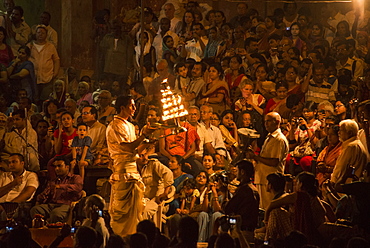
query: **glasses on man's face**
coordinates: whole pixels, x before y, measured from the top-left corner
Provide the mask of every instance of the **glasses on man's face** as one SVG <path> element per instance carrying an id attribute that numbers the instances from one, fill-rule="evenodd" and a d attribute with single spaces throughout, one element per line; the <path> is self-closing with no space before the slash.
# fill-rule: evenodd
<path id="1" fill-rule="evenodd" d="M 196 113 L 189 113 L 190 116 L 193 116 L 191 115 L 195 116 L 198 114 Z"/>
<path id="2" fill-rule="evenodd" d="M 82 115 L 86 115 L 90 114 L 90 112 L 82 112 Z"/>

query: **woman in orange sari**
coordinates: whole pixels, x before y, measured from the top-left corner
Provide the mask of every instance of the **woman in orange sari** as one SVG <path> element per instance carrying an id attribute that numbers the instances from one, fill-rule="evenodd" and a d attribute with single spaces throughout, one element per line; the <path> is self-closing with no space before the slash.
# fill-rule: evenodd
<path id="1" fill-rule="evenodd" d="M 329 128 L 327 136 L 328 141 L 329 145 L 325 147 L 323 151 L 321 151 L 317 159 L 317 173 L 316 177 L 318 180 L 320 186 L 326 179 L 330 179 L 332 173 L 337 160 L 337 159 L 341 153 L 342 149 L 342 144 L 339 140 L 339 127 L 338 125 L 334 125 Z"/>
<path id="2" fill-rule="evenodd" d="M 200 105 L 206 104 L 212 107 L 214 112 L 221 114 L 224 110 L 229 109 L 231 104 L 229 94 L 229 89 L 228 85 L 225 81 L 221 80 L 223 72 L 222 68 L 220 63 L 216 63 L 212 65 L 208 68 L 209 76 L 209 82 L 204 85 L 202 89 L 198 103 Z"/>

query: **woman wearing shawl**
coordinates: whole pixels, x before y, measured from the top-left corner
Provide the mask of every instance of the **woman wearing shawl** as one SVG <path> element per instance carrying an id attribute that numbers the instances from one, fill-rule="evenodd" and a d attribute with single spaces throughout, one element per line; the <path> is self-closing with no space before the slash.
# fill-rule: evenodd
<path id="1" fill-rule="evenodd" d="M 21 46 L 18 50 L 18 56 L 12 61 L 7 69 L 7 71 L 9 78 L 12 92 L 14 96 L 19 89 L 24 89 L 27 91 L 27 95 L 32 101 L 34 98 L 37 94 L 36 80 L 35 75 L 34 69 L 34 65 L 29 59 L 31 52 L 29 47 L 25 46 Z"/>
<path id="2" fill-rule="evenodd" d="M 77 100 L 77 105 L 80 105 L 81 102 L 85 100 L 89 102 L 91 105 L 93 102 L 92 94 L 89 90 L 89 88 L 90 88 L 88 83 L 84 81 L 80 81 L 78 87 L 78 93 L 80 97 L 78 101 Z"/>
<path id="3" fill-rule="evenodd" d="M 218 34 L 218 31 L 216 27 L 211 27 L 208 31 L 209 33 L 208 38 L 209 40 L 205 48 L 204 53 L 204 59 L 213 60 L 213 62 L 217 62 L 215 60 L 225 49 L 226 48 L 225 43 Z"/>
<path id="4" fill-rule="evenodd" d="M 208 72 L 209 70 L 209 82 L 203 86 L 200 97 L 199 104 L 200 105 L 206 104 L 212 107 L 214 112 L 221 114 L 224 110 L 229 109 L 231 104 L 229 96 L 229 87 L 227 83 L 221 79 L 223 75 L 223 71 L 220 63 L 215 63 L 209 67 Z"/>
<path id="5" fill-rule="evenodd" d="M 50 95 L 50 99 L 54 99 L 58 101 L 59 105 L 59 106 L 63 106 L 66 99 L 69 98 L 69 94 L 66 91 L 66 85 L 64 81 L 60 79 L 57 79 L 53 84 L 53 91 Z"/>
<path id="6" fill-rule="evenodd" d="M 176 48 L 174 48 L 174 42 L 173 38 L 169 35 L 168 35 L 163 38 L 162 46 L 163 52 L 163 59 L 165 59 L 168 63 L 168 65 L 171 71 L 173 70 L 174 66 L 177 62 L 178 58 L 178 55 L 176 51 Z"/>
<path id="7" fill-rule="evenodd" d="M 144 65 L 149 64 L 154 67 L 155 66 L 156 56 L 154 47 L 152 47 L 152 43 L 153 41 L 152 37 L 149 33 L 145 31 L 144 33 L 143 42 L 144 50 L 143 48 L 144 61 Z M 141 35 L 140 33 L 140 38 L 137 43 L 137 46 L 135 46 L 135 58 L 137 70 L 139 71 L 140 66 L 141 48 Z"/>

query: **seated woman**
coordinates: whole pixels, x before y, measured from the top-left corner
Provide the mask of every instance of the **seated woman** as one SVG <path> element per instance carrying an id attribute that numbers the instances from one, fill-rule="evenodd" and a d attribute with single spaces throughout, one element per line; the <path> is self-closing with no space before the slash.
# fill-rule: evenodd
<path id="1" fill-rule="evenodd" d="M 225 80 L 228 84 L 230 91 L 230 97 L 233 103 L 234 102 L 241 96 L 240 89 L 241 89 L 239 86 L 241 82 L 247 79 L 247 78 L 244 73 L 243 62 L 242 58 L 238 55 L 231 57 L 229 65 L 230 67 L 231 72 L 226 74 L 225 76 Z"/>
<path id="2" fill-rule="evenodd" d="M 341 153 L 342 149 L 342 143 L 339 139 L 339 125 L 332 125 L 328 130 L 327 138 L 328 144 L 324 149 L 318 156 L 317 161 L 317 166 L 316 168 L 317 172 L 316 177 L 318 180 L 320 186 L 325 180 L 329 179 L 332 173 L 338 157 Z"/>
<path id="3" fill-rule="evenodd" d="M 264 222 L 266 225 L 266 233 L 265 240 L 269 240 L 272 235 L 270 235 L 278 230 L 282 232 L 286 230 L 285 235 L 288 235 L 291 230 L 297 230 L 306 235 L 310 243 L 317 243 L 319 237 L 317 229 L 319 226 L 325 222 L 326 210 L 318 195 L 318 186 L 315 177 L 312 173 L 302 172 L 297 177 L 297 191 L 289 194 L 284 195 L 279 198 L 272 200 L 265 212 Z M 289 209 L 290 215 L 286 215 L 282 216 L 280 211 L 274 211 L 281 207 L 289 205 Z M 259 230 L 260 232 L 264 230 Z"/>
<path id="4" fill-rule="evenodd" d="M 276 91 L 276 97 L 270 99 L 267 103 L 264 111 L 264 115 L 265 115 L 270 112 L 279 112 L 280 107 L 286 105 L 286 101 L 288 89 L 288 85 L 284 82 L 279 82 L 281 83 L 277 83 L 275 87 Z"/>
<path id="5" fill-rule="evenodd" d="M 65 101 L 69 98 L 69 94 L 66 91 L 66 86 L 64 81 L 60 79 L 56 80 L 55 80 L 53 84 L 53 91 L 50 95 L 50 99 L 58 100 L 59 106 L 64 106 Z"/>
<path id="6" fill-rule="evenodd" d="M 271 81 L 267 80 L 269 72 L 268 68 L 264 63 L 260 63 L 256 68 L 254 72 L 255 83 L 255 87 L 254 92 L 258 93 L 262 95 L 267 99 L 273 98 L 275 95 L 275 83 Z"/>
<path id="7" fill-rule="evenodd" d="M 200 213 L 198 217 L 199 231 L 198 241 L 203 242 L 207 241 L 209 237 L 217 233 L 214 229 L 215 223 L 217 219 L 223 215 L 222 206 L 228 199 L 227 193 L 227 189 L 228 185 L 224 183 L 221 176 L 218 174 L 211 177 L 212 182 L 209 183 L 210 187 L 210 191 L 207 195 L 208 211 L 204 211 Z"/>
<path id="8" fill-rule="evenodd" d="M 88 83 L 84 81 L 80 81 L 78 85 L 78 93 L 80 98 L 78 99 L 77 104 L 78 105 L 80 105 L 81 102 L 85 100 L 89 102 L 89 104 L 92 104 L 93 102 L 92 93 L 90 91 L 90 87 Z"/>
<path id="9" fill-rule="evenodd" d="M 174 41 L 172 37 L 173 36 L 168 35 L 163 38 L 162 46 L 163 52 L 163 59 L 165 59 L 168 63 L 169 68 L 171 71 L 172 72 L 174 68 L 174 66 L 179 60 L 179 55 L 177 54 L 176 47 L 174 47 Z"/>
<path id="10" fill-rule="evenodd" d="M 218 126 L 220 130 L 227 150 L 232 156 L 235 155 L 236 151 L 236 147 L 238 146 L 238 138 L 237 127 L 234 121 L 234 119 L 233 112 L 230 110 L 226 110 L 222 113 L 221 118 L 221 125 Z"/>
<path id="11" fill-rule="evenodd" d="M 216 63 L 212 65 L 208 68 L 209 76 L 209 82 L 204 85 L 200 93 L 200 99 L 198 102 L 199 105 L 209 104 L 208 105 L 212 106 L 214 112 L 221 114 L 224 110 L 229 109 L 230 104 L 231 104 L 229 96 L 229 88 L 226 82 L 222 80 L 223 72 L 222 68 L 220 63 Z"/>
<path id="12" fill-rule="evenodd" d="M 246 110 L 253 111 L 253 110 L 257 111 L 261 116 L 263 113 L 263 108 L 261 107 L 265 102 L 266 101 L 264 97 L 260 94 L 253 94 L 254 89 L 255 85 L 254 84 L 251 80 L 247 79 L 245 80 L 244 80 L 240 83 L 239 87 L 241 90 L 243 98 L 240 99 L 235 102 L 235 111 Z"/>
<path id="13" fill-rule="evenodd" d="M 193 176 L 184 172 L 183 172 L 182 168 L 183 164 L 181 164 L 182 157 L 178 155 L 174 155 L 169 162 L 168 166 L 170 170 L 171 170 L 173 174 L 174 180 L 173 186 L 176 188 L 176 192 L 174 196 L 174 200 L 169 203 L 169 209 L 166 215 L 169 216 L 175 214 L 176 209 L 180 209 L 180 200 L 179 202 L 180 191 L 183 185 L 183 182 L 188 179 L 193 177 Z"/>
<path id="14" fill-rule="evenodd" d="M 339 100 L 335 102 L 334 109 L 335 115 L 338 117 L 339 121 L 345 120 L 346 119 L 350 119 L 351 115 L 351 113 L 350 109 L 349 104 L 343 101 Z"/>
<path id="15" fill-rule="evenodd" d="M 303 108 L 303 116 L 293 120 L 292 123 L 291 128 L 288 135 L 288 139 L 290 144 L 290 148 L 295 150 L 289 154 L 286 161 L 286 171 L 290 172 L 290 174 L 296 174 L 295 167 L 289 165 L 299 165 L 303 171 L 310 171 L 314 146 L 318 140 L 315 135 L 315 131 L 321 126 L 321 122 L 316 119 L 317 109 L 316 104 L 310 101 L 306 102 Z M 293 163 L 290 162 L 293 156 Z"/>

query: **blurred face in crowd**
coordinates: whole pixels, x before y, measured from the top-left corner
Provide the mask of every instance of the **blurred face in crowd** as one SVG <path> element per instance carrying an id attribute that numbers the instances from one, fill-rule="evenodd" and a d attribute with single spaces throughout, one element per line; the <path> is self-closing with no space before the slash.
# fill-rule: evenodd
<path id="1" fill-rule="evenodd" d="M 210 67 L 209 70 L 209 78 L 212 80 L 218 80 L 220 76 L 220 72 L 214 67 Z"/>
<path id="2" fill-rule="evenodd" d="M 195 179 L 197 183 L 199 186 L 203 186 L 207 184 L 207 177 L 205 172 L 200 172 L 196 177 Z"/>
<path id="3" fill-rule="evenodd" d="M 66 176 L 69 172 L 69 166 L 65 164 L 65 162 L 61 160 L 57 160 L 59 161 L 55 161 L 53 164 L 55 167 L 55 171 L 57 175 L 57 176 L 61 177 Z"/>
<path id="4" fill-rule="evenodd" d="M 247 48 L 248 53 L 254 53 L 258 52 L 258 43 L 254 41 L 251 41 L 248 47 Z"/>
<path id="5" fill-rule="evenodd" d="M 264 38 L 267 32 L 267 30 L 265 26 L 265 25 L 260 24 L 260 25 L 257 26 L 256 31 L 256 36 L 259 40 L 260 39 Z"/>
<path id="6" fill-rule="evenodd" d="M 203 158 L 203 165 L 206 170 L 213 169 L 214 164 L 215 166 L 215 161 L 214 161 L 212 156 L 210 155 L 204 155 Z"/>
<path id="7" fill-rule="evenodd" d="M 195 26 L 194 24 L 192 29 L 193 33 L 194 33 L 199 36 L 203 36 L 203 30 L 202 30 L 200 25 L 196 24 Z"/>
<path id="8" fill-rule="evenodd" d="M 73 101 L 68 100 L 68 101 L 65 102 L 65 109 L 69 112 L 73 114 L 74 114 L 77 108 L 76 102 L 75 104 Z"/>
<path id="9" fill-rule="evenodd" d="M 13 9 L 11 13 L 10 18 L 13 23 L 17 23 L 21 22 L 22 18 L 22 16 L 19 10 L 15 9 Z"/>
<path id="10" fill-rule="evenodd" d="M 220 12 L 216 12 L 215 15 L 215 23 L 217 24 L 221 24 L 224 20 L 225 19 L 221 13 Z"/>
<path id="11" fill-rule="evenodd" d="M 188 77 L 187 76 L 188 70 L 189 69 L 185 66 L 178 68 L 178 73 L 177 71 L 178 75 L 179 75 L 184 78 Z"/>
<path id="12" fill-rule="evenodd" d="M 14 127 L 18 129 L 22 129 L 24 128 L 26 123 L 25 124 L 25 119 L 21 118 L 20 115 L 14 115 L 13 118 L 14 123 Z"/>
<path id="13" fill-rule="evenodd" d="M 185 23 L 187 24 L 191 24 L 194 20 L 193 14 L 189 12 L 186 12 L 184 16 Z"/>
<path id="14" fill-rule="evenodd" d="M 48 113 L 51 115 L 52 115 L 56 114 L 57 108 L 57 106 L 53 103 L 52 102 L 50 103 L 49 104 L 47 108 Z"/>
<path id="15" fill-rule="evenodd" d="M 249 84 L 247 84 L 241 89 L 243 97 L 247 98 L 251 96 L 253 92 L 253 86 Z"/>
<path id="16" fill-rule="evenodd" d="M 46 41 L 47 36 L 47 32 L 46 29 L 42 28 L 38 28 L 36 31 L 36 39 L 38 42 L 42 42 Z"/>
<path id="17" fill-rule="evenodd" d="M 332 129 L 334 128 L 330 128 L 328 131 L 327 137 L 328 141 L 328 143 L 332 145 L 336 145 L 339 141 L 339 137 L 337 133 Z"/>
<path id="18" fill-rule="evenodd" d="M 10 14 L 12 10 L 15 6 L 14 1 L 12 0 L 4 0 L 3 3 L 4 8 L 5 8 L 8 13 L 9 14 Z"/>
<path id="19" fill-rule="evenodd" d="M 50 23 L 50 18 L 48 14 L 44 13 L 42 13 L 40 17 L 40 23 L 46 26 L 48 26 Z"/>
<path id="20" fill-rule="evenodd" d="M 303 110 L 303 116 L 306 120 L 310 120 L 314 118 L 315 116 L 315 112 L 309 109 L 305 108 Z"/>
<path id="21" fill-rule="evenodd" d="M 340 115 L 346 112 L 346 108 L 344 104 L 340 101 L 338 101 L 335 103 L 334 110 L 336 115 Z"/>
<path id="22" fill-rule="evenodd" d="M 289 82 L 295 82 L 297 77 L 297 75 L 294 69 L 295 68 L 290 67 L 286 72 L 285 77 L 286 81 Z"/>
<path id="23" fill-rule="evenodd" d="M 278 99 L 281 100 L 285 99 L 287 96 L 288 89 L 284 87 L 281 87 L 277 89 L 276 94 Z"/>
<path id="24" fill-rule="evenodd" d="M 242 123 L 244 128 L 245 126 L 245 128 L 250 126 L 252 123 L 252 119 L 250 114 L 248 113 L 244 113 L 242 117 Z"/>
<path id="25" fill-rule="evenodd" d="M 234 38 L 235 40 L 244 39 L 244 31 L 242 27 L 240 26 L 236 28 L 235 29 L 233 33 Z"/>
<path id="26" fill-rule="evenodd" d="M 340 141 L 344 142 L 345 141 L 349 139 L 350 137 L 351 139 L 351 135 L 350 132 L 347 132 L 344 127 L 344 125 L 340 125 L 339 134 Z"/>
<path id="27" fill-rule="evenodd" d="M 212 114 L 211 117 L 211 124 L 217 127 L 218 127 L 220 123 L 220 119 L 219 118 L 216 114 Z"/>
<path id="28" fill-rule="evenodd" d="M 165 16 L 171 20 L 174 17 L 175 9 L 173 5 L 174 4 L 166 4 L 164 7 Z"/>
<path id="29" fill-rule="evenodd" d="M 247 12 L 248 8 L 246 4 L 242 3 L 239 3 L 237 6 L 237 12 L 239 16 L 242 16 L 247 14 Z"/>
<path id="30" fill-rule="evenodd" d="M 265 121 L 265 126 L 266 130 L 270 133 L 274 132 L 279 126 L 279 124 L 277 120 L 270 114 L 267 114 L 264 119 Z"/>
<path id="31" fill-rule="evenodd" d="M 317 37 L 321 36 L 321 28 L 320 30 L 319 26 L 315 25 L 313 25 L 311 33 L 313 36 Z"/>
<path id="32" fill-rule="evenodd" d="M 39 136 L 45 136 L 47 134 L 48 128 L 48 124 L 44 122 L 39 122 L 36 127 L 36 131 Z"/>
<path id="33" fill-rule="evenodd" d="M 73 127 L 73 121 L 72 117 L 68 114 L 63 114 L 61 117 L 61 122 L 63 126 L 64 127 L 66 128 Z"/>
<path id="34" fill-rule="evenodd" d="M 233 115 L 230 113 L 229 113 L 225 115 L 222 120 L 222 124 L 227 128 L 233 128 L 234 126 Z"/>
<path id="35" fill-rule="evenodd" d="M 22 163 L 17 155 L 14 155 L 9 157 L 9 170 L 14 173 L 17 174 L 22 173 L 24 169 L 24 164 L 23 160 Z"/>
<path id="36" fill-rule="evenodd" d="M 136 108 L 135 103 L 133 99 L 131 99 L 131 103 L 128 104 L 128 106 L 123 106 L 121 107 L 121 111 L 123 111 L 123 115 L 128 117 L 130 116 L 134 116 L 134 114 L 136 110 Z"/>
<path id="37" fill-rule="evenodd" d="M 293 37 L 298 37 L 300 29 L 298 25 L 293 25 L 290 30 Z"/>
<path id="38" fill-rule="evenodd" d="M 91 107 L 84 107 L 82 110 L 82 119 L 84 123 L 88 123 L 96 120 L 93 114 L 91 114 Z"/>
<path id="39" fill-rule="evenodd" d="M 174 41 L 172 37 L 171 37 L 167 39 L 165 43 L 168 48 L 171 49 L 174 47 Z"/>
<path id="40" fill-rule="evenodd" d="M 325 76 L 324 72 L 325 72 L 323 68 L 319 68 L 321 69 L 316 69 L 313 76 L 313 81 L 314 79 L 315 83 L 320 84 L 324 82 Z"/>
<path id="41" fill-rule="evenodd" d="M 267 75 L 267 73 L 264 67 L 263 66 L 259 66 L 256 70 L 255 74 L 257 81 L 266 81 Z"/>
<path id="42" fill-rule="evenodd" d="M 151 108 L 148 112 L 147 119 L 148 122 L 158 122 L 160 120 L 160 116 L 158 116 L 156 111 L 152 109 Z"/>
<path id="43" fill-rule="evenodd" d="M 241 65 L 238 61 L 236 57 L 232 57 L 234 58 L 231 58 L 230 63 L 229 65 L 231 70 L 239 70 L 241 66 Z"/>
<path id="44" fill-rule="evenodd" d="M 200 118 L 200 115 L 198 110 L 196 109 L 190 109 L 189 112 L 188 117 L 187 115 L 188 122 L 192 124 L 192 125 L 196 125 L 196 124 Z"/>
<path id="45" fill-rule="evenodd" d="M 212 111 L 211 111 L 209 106 L 205 105 L 202 105 L 200 109 L 201 119 L 203 121 L 208 121 L 210 120 L 212 115 Z"/>
<path id="46" fill-rule="evenodd" d="M 170 28 L 170 20 L 167 18 L 162 18 L 160 22 L 160 27 L 163 32 L 167 32 Z"/>
<path id="47" fill-rule="evenodd" d="M 162 77 L 165 77 L 168 73 L 168 66 L 164 63 L 159 63 L 157 66 L 157 70 L 158 74 Z"/>
<path id="48" fill-rule="evenodd" d="M 337 47 L 337 58 L 340 59 L 344 59 L 348 58 L 349 54 L 348 50 L 345 44 L 343 44 L 338 46 Z"/>
<path id="49" fill-rule="evenodd" d="M 275 24 L 269 17 L 266 17 L 265 20 L 265 24 L 268 30 L 269 29 L 273 29 Z"/>
<path id="50" fill-rule="evenodd" d="M 55 92 L 60 93 L 63 91 L 63 83 L 60 81 L 56 81 L 54 84 L 54 86 Z"/>
<path id="51" fill-rule="evenodd" d="M 180 166 L 176 158 L 175 157 L 171 157 L 170 161 L 169 162 L 169 169 L 171 170 L 175 170 L 179 168 Z"/>
<path id="52" fill-rule="evenodd" d="M 109 93 L 103 92 L 98 96 L 98 105 L 104 108 L 111 104 L 111 97 Z"/>
<path id="53" fill-rule="evenodd" d="M 194 78 L 198 78 L 202 76 L 202 66 L 199 64 L 195 64 L 193 67 L 192 72 L 191 70 L 192 75 Z"/>

